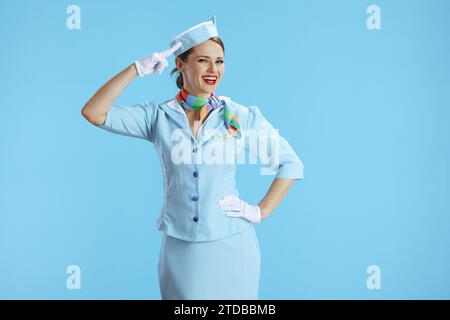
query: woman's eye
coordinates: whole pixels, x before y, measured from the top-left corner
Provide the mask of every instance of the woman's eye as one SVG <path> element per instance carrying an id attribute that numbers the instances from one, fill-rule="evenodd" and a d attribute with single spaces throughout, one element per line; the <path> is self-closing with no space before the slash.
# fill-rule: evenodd
<path id="1" fill-rule="evenodd" d="M 205 59 L 199 59 L 198 62 L 204 62 L 208 60 Z M 223 63 L 225 62 L 222 60 L 218 60 L 217 62 L 222 64 Z"/>

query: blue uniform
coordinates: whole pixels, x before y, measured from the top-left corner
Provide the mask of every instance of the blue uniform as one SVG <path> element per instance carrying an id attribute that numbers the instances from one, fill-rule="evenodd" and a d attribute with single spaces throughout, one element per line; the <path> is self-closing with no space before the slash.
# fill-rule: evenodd
<path id="1" fill-rule="evenodd" d="M 236 255 L 235 250 L 239 248 L 243 251 L 254 252 L 249 256 L 258 257 L 258 262 L 246 264 L 257 266 L 258 274 L 247 287 L 255 289 L 255 281 L 259 276 L 259 248 L 252 223 L 242 218 L 228 217 L 218 204 L 219 200 L 226 195 L 233 194 L 239 196 L 235 180 L 235 168 L 248 150 L 259 161 L 267 162 L 267 167 L 276 172 L 276 178 L 303 179 L 303 164 L 286 140 L 278 134 L 276 147 L 269 143 L 263 153 L 253 150 L 257 146 L 264 135 L 259 134 L 250 139 L 237 139 L 228 133 L 224 123 L 223 106 L 211 111 L 194 138 L 186 114 L 177 100 L 173 98 L 162 103 L 151 101 L 128 106 L 114 105 L 107 114 L 105 124 L 98 126 L 113 133 L 144 139 L 152 142 L 159 156 L 164 184 L 164 201 L 155 226 L 164 233 L 161 249 L 159 268 L 160 285 L 163 298 L 189 297 L 206 299 L 223 297 L 232 298 L 233 294 L 227 292 L 230 280 L 223 277 L 218 270 L 211 270 L 211 276 L 216 278 L 217 294 L 207 293 L 212 291 L 206 287 L 206 274 L 192 274 L 191 277 L 202 277 L 203 281 L 192 281 L 174 284 L 174 274 L 167 271 L 181 268 L 188 269 L 191 263 L 193 269 L 203 264 L 211 262 L 208 252 L 213 252 L 212 240 L 217 248 L 223 245 L 230 250 L 222 250 L 223 258 L 216 261 L 227 261 Z M 238 104 L 227 97 L 219 96 L 225 99 L 238 117 L 243 135 L 254 130 L 269 132 L 275 131 L 256 106 L 248 107 Z M 255 293 L 247 295 L 237 294 L 236 297 L 255 299 Z M 183 254 L 187 246 L 198 253 L 190 255 Z M 239 242 L 234 249 L 229 243 L 234 239 Z M 234 278 L 238 281 L 245 283 L 244 276 Z M 186 259 L 174 259 L 179 253 Z M 242 236 L 249 240 L 242 243 Z M 229 150 L 233 150 L 231 159 Z M 203 297 L 199 292 L 206 292 Z M 204 249 L 208 242 L 208 249 Z M 197 287 L 192 287 L 195 282 Z M 190 261 L 185 260 L 192 257 Z"/>

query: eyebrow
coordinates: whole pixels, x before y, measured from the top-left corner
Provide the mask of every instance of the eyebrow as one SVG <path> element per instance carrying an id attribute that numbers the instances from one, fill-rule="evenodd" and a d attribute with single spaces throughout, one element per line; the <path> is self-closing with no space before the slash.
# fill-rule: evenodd
<path id="1" fill-rule="evenodd" d="M 202 57 L 211 58 L 208 56 L 202 55 L 198 55 L 200 56 L 197 56 L 197 58 Z M 223 57 L 217 57 L 217 59 L 223 59 Z"/>

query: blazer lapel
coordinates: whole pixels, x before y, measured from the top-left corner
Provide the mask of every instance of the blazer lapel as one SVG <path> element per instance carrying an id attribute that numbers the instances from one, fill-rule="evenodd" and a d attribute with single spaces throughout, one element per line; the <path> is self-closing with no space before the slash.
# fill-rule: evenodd
<path id="1" fill-rule="evenodd" d="M 182 128 L 189 129 L 189 131 L 191 130 L 189 126 L 189 122 L 185 113 L 181 106 L 176 99 L 177 98 L 174 98 L 164 103 L 163 102 L 164 109 L 169 116 Z"/>
<path id="2" fill-rule="evenodd" d="M 224 121 L 224 104 L 218 109 L 212 111 L 199 130 L 198 134 L 199 138 L 199 144 L 203 145 L 218 134 L 225 133 L 227 132 Z M 191 134 L 191 137 L 195 139 L 189 126 L 189 123 L 186 115 L 182 107 L 175 98 L 174 98 L 162 104 L 167 114 L 182 128 L 188 129 Z M 229 98 L 224 96 L 220 96 L 221 99 L 225 99 L 228 104 Z"/>

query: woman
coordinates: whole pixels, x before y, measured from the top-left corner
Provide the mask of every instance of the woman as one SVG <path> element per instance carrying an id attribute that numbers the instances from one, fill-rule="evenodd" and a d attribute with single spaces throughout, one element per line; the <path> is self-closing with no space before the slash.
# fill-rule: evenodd
<path id="1" fill-rule="evenodd" d="M 224 96 L 218 96 L 214 94 L 224 74 L 224 46 L 218 35 L 214 16 L 210 21 L 195 25 L 172 39 L 169 49 L 136 61 L 118 74 L 101 87 L 82 109 L 83 116 L 94 125 L 114 133 L 145 139 L 153 143 L 160 159 L 164 183 L 165 198 L 157 223 L 157 228 L 163 232 L 158 267 L 158 275 L 162 299 L 258 299 L 260 263 L 260 251 L 253 224 L 260 222 L 268 217 L 284 198 L 295 179 L 303 179 L 303 165 L 286 140 L 279 135 L 267 133 L 267 129 L 275 131 L 257 107 L 245 107 Z M 142 77 L 156 72 L 160 74 L 168 64 L 166 58 L 173 53 L 176 57 L 174 72 L 178 71 L 177 85 L 180 90 L 175 97 L 161 103 L 152 101 L 128 106 L 112 105 L 116 98 L 138 75 Z M 242 148 L 256 155 L 259 160 L 269 159 L 268 167 L 277 173 L 268 191 L 258 205 L 252 205 L 240 199 L 235 182 L 235 157 L 242 154 Z M 271 144 L 264 156 L 254 150 L 267 137 L 275 137 L 276 145 Z M 256 132 L 255 139 L 248 139 L 250 132 Z M 236 146 L 241 146 L 240 152 Z"/>

